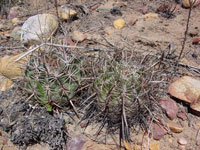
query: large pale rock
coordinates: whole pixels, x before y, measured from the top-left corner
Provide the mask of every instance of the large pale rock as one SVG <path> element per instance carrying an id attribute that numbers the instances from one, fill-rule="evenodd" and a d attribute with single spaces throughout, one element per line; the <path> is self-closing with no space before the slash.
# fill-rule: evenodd
<path id="1" fill-rule="evenodd" d="M 24 71 L 26 67 L 27 61 L 28 63 L 28 58 L 26 57 L 23 58 L 17 62 L 15 60 L 24 54 L 23 52 L 22 54 L 20 54 L 13 56 L 4 56 L 4 57 L 0 59 L 0 74 L 4 76 L 9 79 L 15 79 L 23 76 Z"/>
<path id="2" fill-rule="evenodd" d="M 160 103 L 160 105 L 162 108 L 166 113 L 168 117 L 172 120 L 176 118 L 178 112 L 178 108 L 175 101 L 174 101 L 169 98 L 164 97 L 164 98 L 161 99 L 159 103 Z"/>
<path id="3" fill-rule="evenodd" d="M 174 82 L 168 87 L 168 91 L 172 96 L 184 101 L 188 103 L 189 103 L 191 108 L 197 111 L 200 111 L 200 81 L 191 77 L 187 76 L 185 76 L 183 77 L 178 79 Z"/>
<path id="4" fill-rule="evenodd" d="M 54 33 L 57 30 L 58 26 L 58 20 L 56 16 L 49 14 L 39 14 L 34 16 L 33 16 L 27 19 L 23 25 L 21 29 L 21 42 L 24 43 L 28 43 L 30 41 L 39 41 L 49 39 Z"/>

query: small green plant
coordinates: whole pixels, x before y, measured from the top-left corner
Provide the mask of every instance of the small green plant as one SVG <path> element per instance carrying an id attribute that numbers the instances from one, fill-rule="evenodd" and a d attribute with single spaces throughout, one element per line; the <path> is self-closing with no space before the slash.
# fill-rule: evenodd
<path id="1" fill-rule="evenodd" d="M 68 106 L 70 101 L 76 94 L 79 88 L 80 88 L 85 84 L 84 81 L 85 72 L 83 59 L 79 57 L 73 57 L 70 53 L 62 52 L 56 50 L 52 51 L 45 52 L 39 51 L 37 55 L 36 54 L 32 56 L 29 64 L 25 72 L 26 80 L 26 87 L 30 92 L 34 94 L 35 99 L 46 107 L 48 111 L 52 111 L 52 107 L 60 108 L 63 106 Z"/>
<path id="2" fill-rule="evenodd" d="M 127 105 L 132 103 L 136 98 L 137 95 L 139 95 L 141 88 L 140 84 L 141 76 L 139 72 L 137 72 L 136 66 L 132 65 L 132 66 L 129 64 L 124 62 L 110 61 L 111 62 L 106 62 L 108 63 L 99 70 L 102 70 L 98 72 L 98 76 L 95 81 L 95 88 L 98 94 L 97 98 L 98 100 L 99 106 L 105 106 L 105 103 L 110 106 L 110 107 L 113 113 L 116 109 L 116 106 L 120 107 L 122 95 L 123 93 L 125 97 Z"/>

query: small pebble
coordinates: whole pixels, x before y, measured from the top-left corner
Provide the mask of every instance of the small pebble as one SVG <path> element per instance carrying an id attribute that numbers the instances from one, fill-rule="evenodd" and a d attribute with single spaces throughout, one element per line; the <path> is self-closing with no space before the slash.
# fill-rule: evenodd
<path id="1" fill-rule="evenodd" d="M 187 140 L 184 138 L 179 138 L 178 141 L 179 144 L 182 145 L 186 145 L 187 144 Z"/>

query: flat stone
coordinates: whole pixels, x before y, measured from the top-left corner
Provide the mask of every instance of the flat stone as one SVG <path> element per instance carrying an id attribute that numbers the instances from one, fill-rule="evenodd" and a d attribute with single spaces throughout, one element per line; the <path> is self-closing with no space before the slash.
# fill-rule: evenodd
<path id="1" fill-rule="evenodd" d="M 195 79 L 189 76 L 185 76 L 178 79 L 174 82 L 168 87 L 168 91 L 170 95 L 179 99 L 185 102 L 189 103 L 191 108 L 197 111 L 200 111 L 200 98 L 199 100 L 200 94 L 200 80 Z"/>
<path id="2" fill-rule="evenodd" d="M 161 107 L 166 113 L 170 120 L 171 119 L 172 120 L 176 118 L 178 112 L 178 108 L 176 104 L 176 102 L 169 98 L 164 97 L 163 99 L 162 97 L 159 103 Z"/>
<path id="3" fill-rule="evenodd" d="M 168 125 L 171 131 L 175 133 L 180 133 L 184 131 L 184 129 L 179 123 L 172 121 L 169 120 L 168 123 Z"/>

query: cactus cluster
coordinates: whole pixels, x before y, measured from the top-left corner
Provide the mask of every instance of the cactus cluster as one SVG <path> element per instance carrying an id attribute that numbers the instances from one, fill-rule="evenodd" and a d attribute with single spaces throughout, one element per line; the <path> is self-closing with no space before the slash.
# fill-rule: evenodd
<path id="1" fill-rule="evenodd" d="M 131 56 L 131 57 L 120 58 L 116 57 L 108 57 L 107 52 L 99 52 L 98 55 L 89 55 L 79 51 L 71 51 L 63 49 L 51 48 L 44 51 L 39 51 L 32 56 L 25 72 L 25 86 L 29 93 L 33 95 L 34 99 L 46 107 L 48 111 L 52 111 L 57 108 L 62 110 L 73 111 L 74 107 L 77 108 L 76 114 L 80 112 L 82 119 L 84 119 L 110 123 L 110 126 L 120 124 L 122 108 L 122 105 L 130 124 L 134 124 L 136 120 L 144 123 L 147 115 L 151 109 L 152 105 L 149 105 L 149 100 L 146 96 L 148 91 L 146 89 L 148 83 L 146 81 L 147 76 L 140 62 Z"/>

